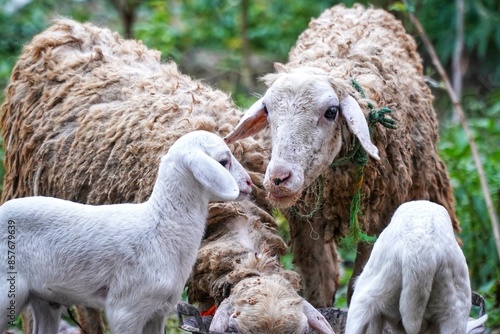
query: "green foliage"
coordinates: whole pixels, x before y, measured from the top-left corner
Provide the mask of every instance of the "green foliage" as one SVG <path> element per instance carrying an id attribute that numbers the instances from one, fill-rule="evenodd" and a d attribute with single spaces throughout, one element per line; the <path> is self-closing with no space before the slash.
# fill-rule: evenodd
<path id="1" fill-rule="evenodd" d="M 471 63 L 471 69 L 475 74 L 492 78 L 493 82 L 500 83 L 500 69 L 497 64 L 500 56 L 500 35 L 497 28 L 500 24 L 500 8 L 497 0 L 464 0 L 464 12 L 465 52 L 472 63 L 479 61 L 481 65 L 477 68 Z M 424 27 L 438 54 L 440 59 L 445 65 L 450 63 L 455 45 L 456 7 L 456 1 L 424 0 L 418 0 L 411 2 L 416 7 L 414 11 Z"/>
<path id="2" fill-rule="evenodd" d="M 142 40 L 145 45 L 152 46 L 161 51 L 164 57 L 179 60 L 181 55 L 179 48 L 186 45 L 186 41 L 182 39 L 182 27 L 179 27 L 174 24 L 170 24 L 173 20 L 173 13 L 176 13 L 168 6 L 172 3 L 164 1 L 151 0 L 144 5 L 140 14 L 141 17 L 148 17 L 148 20 L 139 20 L 135 27 L 135 38 Z"/>
<path id="3" fill-rule="evenodd" d="M 4 87 L 7 83 L 11 71 L 17 59 L 17 54 L 19 54 L 22 46 L 36 34 L 44 28 L 46 20 L 46 13 L 43 7 L 36 6 L 32 8 L 31 6 L 27 6 L 16 12 L 16 16 L 12 17 L 11 13 L 3 11 L 0 12 L 0 30 L 2 33 L 2 38 L 0 38 L 0 86 Z M 0 4 L 4 7 L 6 2 L 5 0 L 1 0 Z"/>
<path id="4" fill-rule="evenodd" d="M 356 256 L 356 250 L 351 249 L 343 247 L 339 247 L 338 251 L 342 260 L 342 268 L 343 272 L 340 278 L 339 287 L 336 293 L 335 298 L 335 302 L 334 307 L 341 308 L 348 308 L 347 300 L 347 296 L 348 284 L 353 272 L 354 261 Z"/>
<path id="5" fill-rule="evenodd" d="M 180 3 L 175 1 L 169 2 L 157 0 L 149 0 L 144 3 L 141 15 L 149 19 L 138 22 L 136 29 L 136 37 L 143 40 L 148 45 L 153 45 L 161 51 L 167 58 L 171 57 L 176 60 L 180 60 L 181 52 L 193 48 L 206 48 L 214 50 L 224 50 L 229 53 L 239 53 L 242 45 L 242 37 L 240 33 L 241 16 L 240 9 L 242 0 L 227 1 L 213 0 L 191 0 Z M 287 2 L 283 1 L 274 1 L 256 0 L 251 2 L 248 14 L 248 36 L 253 51 L 266 53 L 270 52 L 274 55 L 276 60 L 284 61 L 297 36 L 304 30 L 311 18 L 317 16 L 326 8 L 331 5 L 332 1 L 322 0 L 312 2 L 302 1 Z"/>
<path id="6" fill-rule="evenodd" d="M 287 220 L 279 209 L 274 209 L 273 214 L 274 217 L 278 226 L 278 233 L 284 241 L 288 243 L 290 240 L 290 233 L 288 224 Z M 284 268 L 288 270 L 294 270 L 293 259 L 293 255 L 291 252 L 290 246 L 287 250 L 286 254 L 280 257 L 280 261 Z"/>
<path id="7" fill-rule="evenodd" d="M 500 326 L 500 310 L 495 297 L 496 290 L 500 281 L 500 269 L 497 249 L 492 234 L 492 228 L 479 180 L 477 169 L 471 157 L 469 142 L 460 125 L 446 124 L 443 129 L 439 146 L 440 154 L 448 168 L 454 189 L 456 211 L 459 218 L 462 230 L 460 237 L 463 243 L 463 250 L 468 263 L 472 286 L 473 290 L 478 291 L 486 298 L 489 317 L 488 324 L 496 326 Z M 475 116 L 470 119 L 470 124 L 481 158 L 486 177 L 497 213 L 498 211 L 500 198 L 500 151 L 497 146 L 500 141 L 500 89 L 496 89 L 487 100 L 479 100 L 475 94 L 464 96 L 463 105 L 469 114 Z"/>

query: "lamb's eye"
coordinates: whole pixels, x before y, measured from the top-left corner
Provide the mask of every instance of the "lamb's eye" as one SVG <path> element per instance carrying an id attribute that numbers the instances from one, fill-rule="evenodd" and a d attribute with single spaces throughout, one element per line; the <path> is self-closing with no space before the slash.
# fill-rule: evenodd
<path id="1" fill-rule="evenodd" d="M 222 159 L 224 160 L 220 160 L 219 162 L 223 167 L 227 167 L 229 164 L 229 159 Z"/>
<path id="2" fill-rule="evenodd" d="M 337 106 L 330 106 L 325 112 L 324 117 L 329 120 L 334 120 L 336 117 L 339 111 L 339 107 Z"/>
<path id="3" fill-rule="evenodd" d="M 263 105 L 263 109 L 266 115 L 268 115 L 268 110 L 266 106 L 267 105 Z"/>

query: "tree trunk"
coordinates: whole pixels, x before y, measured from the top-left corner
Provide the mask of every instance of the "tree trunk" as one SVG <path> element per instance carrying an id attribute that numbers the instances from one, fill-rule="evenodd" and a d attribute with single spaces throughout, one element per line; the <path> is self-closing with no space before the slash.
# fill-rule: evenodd
<path id="1" fill-rule="evenodd" d="M 134 38 L 133 30 L 133 26 L 135 22 L 136 18 L 136 11 L 142 0 L 110 0 L 111 3 L 115 8 L 119 14 L 123 25 L 123 29 L 124 33 L 123 34 L 125 38 Z"/>
<path id="2" fill-rule="evenodd" d="M 463 59 L 464 35 L 464 0 L 456 0 L 456 35 L 455 46 L 453 55 L 452 60 L 452 86 L 455 93 L 457 97 L 459 102 L 461 101 L 462 91 L 462 81 L 464 73 L 466 69 Z M 460 120 L 459 116 L 456 112 L 453 114 L 452 121 L 453 123 L 458 124 Z"/>
<path id="3" fill-rule="evenodd" d="M 241 52 L 242 66 L 241 73 L 242 83 L 246 91 L 250 92 L 254 90 L 254 87 L 252 79 L 252 72 L 250 58 L 251 53 L 249 40 L 248 35 L 248 20 L 249 4 L 249 0 L 242 0 L 240 8 L 240 26 L 241 48 Z"/>

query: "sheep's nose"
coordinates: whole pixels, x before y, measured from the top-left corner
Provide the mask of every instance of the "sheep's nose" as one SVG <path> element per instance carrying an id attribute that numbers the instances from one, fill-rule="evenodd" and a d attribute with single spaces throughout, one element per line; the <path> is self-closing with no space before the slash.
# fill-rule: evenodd
<path id="1" fill-rule="evenodd" d="M 285 171 L 287 172 L 284 172 L 280 175 L 276 175 L 271 178 L 271 179 L 274 184 L 274 185 L 278 186 L 290 178 L 291 174 L 289 171 Z"/>
<path id="2" fill-rule="evenodd" d="M 245 177 L 239 185 L 240 185 L 240 192 L 247 195 L 251 193 L 253 184 L 250 177 L 248 176 L 246 177 Z"/>
<path id="3" fill-rule="evenodd" d="M 252 187 L 252 183 L 253 184 L 250 178 L 247 178 L 246 183 L 249 187 Z"/>

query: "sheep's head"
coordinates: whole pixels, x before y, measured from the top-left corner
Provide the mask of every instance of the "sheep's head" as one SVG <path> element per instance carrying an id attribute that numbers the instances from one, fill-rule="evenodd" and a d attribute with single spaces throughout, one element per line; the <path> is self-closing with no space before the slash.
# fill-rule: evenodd
<path id="1" fill-rule="evenodd" d="M 211 331 L 225 332 L 230 326 L 241 333 L 278 333 L 282 334 L 291 333 L 305 333 L 309 326 L 324 334 L 334 334 L 333 330 L 324 317 L 306 301 L 299 296 L 289 282 L 279 275 L 269 275 L 271 276 L 251 277 L 240 281 L 233 289 L 230 297 L 221 303 L 213 319 L 210 327 Z"/>
<path id="2" fill-rule="evenodd" d="M 270 126 L 272 142 L 272 156 L 266 172 L 264 181 L 271 202 L 278 207 L 289 207 L 297 201 L 305 188 L 311 184 L 333 161 L 341 149 L 343 123 L 360 141 L 364 149 L 375 159 L 379 159 L 377 149 L 371 142 L 366 119 L 359 105 L 354 98 L 346 93 L 338 95 L 331 78 L 320 70 L 307 68 L 290 71 L 279 67 L 279 72 L 265 77 L 269 87 L 264 96 L 251 106 L 233 132 L 225 138 L 228 143 L 254 134 L 263 129 L 266 125 Z"/>
<path id="3" fill-rule="evenodd" d="M 182 169 L 189 170 L 197 181 L 209 192 L 211 201 L 223 201 L 241 199 L 250 193 L 252 183 L 250 177 L 243 167 L 235 158 L 222 138 L 213 133 L 199 130 L 191 132 L 181 137 L 172 145 L 164 159 L 176 162 L 180 162 L 177 168 Z"/>

